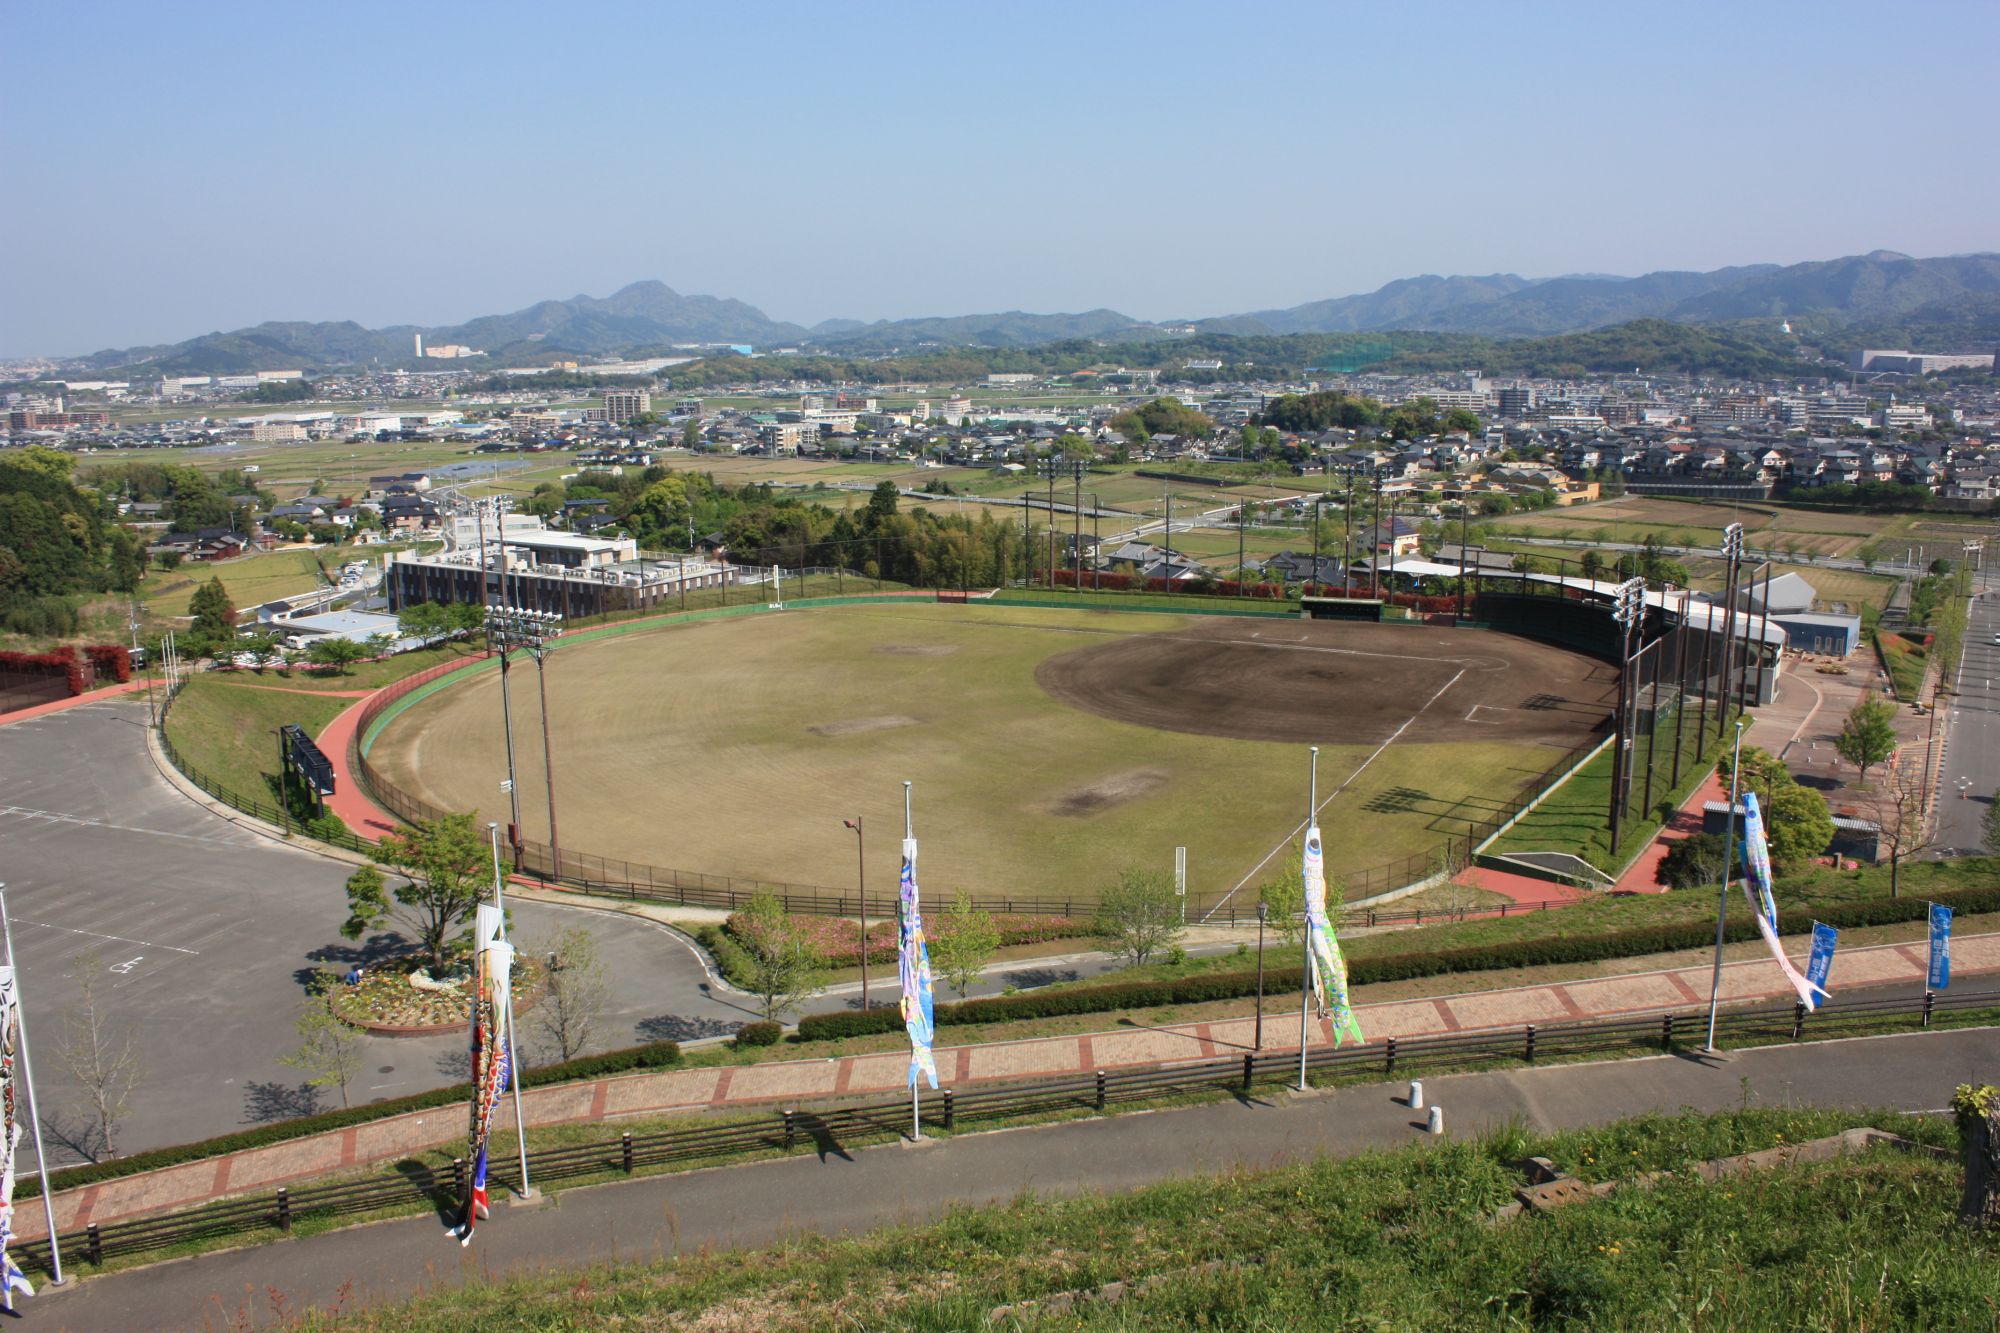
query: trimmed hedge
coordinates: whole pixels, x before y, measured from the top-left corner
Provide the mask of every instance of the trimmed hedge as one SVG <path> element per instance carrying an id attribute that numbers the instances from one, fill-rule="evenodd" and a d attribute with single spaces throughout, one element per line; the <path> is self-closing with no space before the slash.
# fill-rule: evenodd
<path id="1" fill-rule="evenodd" d="M 1549 936 L 1454 949 L 1357 958 L 1349 961 L 1350 982 L 1359 985 L 1455 973 L 1598 961 L 1704 947 L 1715 939 L 1713 922 L 1692 921 L 1573 936 Z M 1246 971 L 1161 980 L 1044 990 L 935 1006 L 935 1024 L 943 1026 L 1005 1022 L 1241 998 L 1256 994 L 1256 973 Z M 1861 927 L 1920 920 L 1928 915 L 1927 899 L 1881 899 L 1827 905 L 1780 916 L 1780 930 L 1801 934 L 1816 920 L 1835 927 Z M 806 1016 L 797 1026 L 800 1041 L 825 1040 L 897 1031 L 903 1024 L 896 1008 L 876 1008 L 864 1012 L 844 1011 Z M 2000 911 L 2000 886 L 1932 894 L 1931 899 L 1970 914 Z M 1301 985 L 1300 967 L 1266 969 L 1265 994 L 1282 994 Z M 1724 936 L 1731 943 L 1759 938 L 1748 912 L 1730 918 Z"/>
<path id="2" fill-rule="evenodd" d="M 771 1046 L 777 1044 L 782 1037 L 783 1029 L 778 1023 L 770 1021 L 757 1021 L 745 1025 L 736 1032 L 733 1039 L 734 1045 L 739 1048 Z"/>
<path id="3" fill-rule="evenodd" d="M 101 1162 L 61 1169 L 52 1173 L 52 1185 L 59 1191 L 299 1138 L 466 1100 L 471 1092 L 467 1083 L 402 1097 L 310 1115 L 190 1143 L 161 1148 Z M 678 1044 L 668 1040 L 525 1069 L 524 1088 L 678 1065 L 682 1057 Z M 40 1177 L 23 1177 L 17 1184 L 17 1198 L 40 1197 Z"/>
<path id="4" fill-rule="evenodd" d="M 696 941 L 710 953 L 725 980 L 740 989 L 749 990 L 753 985 L 754 969 L 748 954 L 726 929 L 715 925 L 704 925 L 695 932 Z"/>

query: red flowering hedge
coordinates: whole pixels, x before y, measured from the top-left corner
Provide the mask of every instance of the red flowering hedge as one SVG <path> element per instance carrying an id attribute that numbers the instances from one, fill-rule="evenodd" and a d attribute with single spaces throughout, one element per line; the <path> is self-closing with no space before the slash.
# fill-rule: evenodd
<path id="1" fill-rule="evenodd" d="M 992 914 L 1003 946 L 1038 943 L 1093 935 L 1095 923 L 1089 918 L 1020 914 Z M 853 919 L 794 914 L 789 920 L 810 939 L 833 966 L 857 966 L 860 958 L 860 925 Z M 869 962 L 894 962 L 897 955 L 897 927 L 892 917 L 869 918 Z M 945 903 L 934 902 L 925 916 L 925 936 L 934 941 L 949 934 L 950 922 Z M 738 941 L 748 939 L 748 922 L 742 914 L 730 915 L 724 929 Z"/>
<path id="2" fill-rule="evenodd" d="M 73 646 L 66 646 L 44 653 L 0 652 L 0 669 L 4 669 L 52 675 L 61 674 L 66 677 L 69 690 L 72 695 L 81 695 L 89 686 L 90 680 L 82 660 Z"/>
<path id="3" fill-rule="evenodd" d="M 83 651 L 94 668 L 99 680 L 111 679 L 118 683 L 128 683 L 132 675 L 130 654 L 126 648 L 115 644 L 86 645 Z"/>

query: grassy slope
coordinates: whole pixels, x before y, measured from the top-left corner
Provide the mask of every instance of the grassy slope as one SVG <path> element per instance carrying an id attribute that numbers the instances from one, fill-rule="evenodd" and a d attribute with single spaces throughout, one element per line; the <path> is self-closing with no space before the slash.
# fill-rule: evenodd
<path id="1" fill-rule="evenodd" d="M 1491 852 L 1567 851 L 1581 856 L 1608 873 L 1615 873 L 1657 834 L 1663 822 L 1643 808 L 1648 755 L 1646 737 L 1636 738 L 1632 777 L 1635 813 L 1622 820 L 1618 847 L 1612 847 L 1607 823 L 1614 759 L 1613 751 L 1606 749 L 1498 840 Z M 1651 757 L 1654 808 L 1671 799 L 1677 806 L 1698 784 L 1720 752 L 1711 718 L 1706 750 L 1696 732 L 1701 718 L 1698 710 L 1688 716 L 1681 741 L 1683 759 L 1680 786 L 1671 786 L 1674 753 L 1672 729 L 1664 727 Z"/>
<path id="2" fill-rule="evenodd" d="M 549 660 L 558 767 L 575 770 L 561 814 L 567 844 L 664 866 L 754 875 L 787 883 L 845 885 L 853 869 L 840 821 L 860 813 L 879 834 L 869 840 L 871 884 L 894 883 L 903 778 L 912 778 L 928 890 L 1089 898 L 1125 864 L 1170 864 L 1172 846 L 1188 846 L 1192 893 L 1229 888 L 1289 833 L 1299 796 L 1298 748 L 1155 731 L 1054 706 L 1033 680 L 1038 661 L 1108 634 L 1173 630 L 1178 618 L 903 604 L 823 610 L 809 617 L 737 619 L 649 632 Z M 1341 796 L 1325 818 L 1330 865 L 1361 868 L 1427 850 L 1472 819 L 1484 818 L 1547 760 L 1523 746 L 1391 747 Z M 462 809 L 497 800 L 485 776 L 502 765 L 497 684 L 489 675 L 421 702 L 390 726 L 370 754 L 397 781 L 431 791 L 440 804 Z M 1055 817 L 1048 807 L 1072 789 L 1142 768 L 1167 775 L 1151 794 L 1080 817 Z M 1373 746 L 1324 747 L 1322 791 L 1353 772 Z M 909 717 L 917 723 L 823 737 L 813 725 Z M 516 737 L 540 728 L 532 688 L 514 691 Z M 545 808 L 539 762 L 521 765 L 523 810 Z M 941 653 L 869 651 L 884 643 Z M 417 768 L 422 754 L 453 756 Z"/>
<path id="3" fill-rule="evenodd" d="M 1955 1225 L 1956 1165 L 1885 1149 L 1708 1186 L 1690 1175 L 1500 1226 L 1486 1223 L 1521 1181 L 1516 1162 L 1538 1154 L 1585 1180 L 1619 1179 L 1830 1134 L 1863 1123 L 1949 1147 L 1950 1124 L 1893 1115 L 1758 1109 L 1713 1116 L 1654 1116 L 1583 1131 L 1539 1136 L 1517 1129 L 1482 1138 L 1219 1178 L 1201 1175 L 1111 1197 L 1033 1198 L 841 1241 L 809 1235 L 766 1253 L 697 1255 L 471 1285 L 392 1306 L 309 1317 L 304 1326 L 399 1330 L 657 1327 L 794 1330 L 867 1326 L 942 1330 L 984 1326 L 994 1306 L 1147 1277 L 1160 1279 L 1117 1303 L 1026 1311 L 1018 1326 L 1104 1329 L 1555 1326 L 1607 1328 L 1758 1327 L 1987 1327 L 2000 1296 L 2000 1241 Z"/>
<path id="4" fill-rule="evenodd" d="M 266 779 L 278 771 L 276 728 L 294 722 L 313 734 L 355 700 L 336 696 L 318 696 L 252 687 L 246 682 L 211 674 L 196 677 L 184 687 L 168 716 L 168 735 L 189 764 L 238 794 L 260 800 L 274 800 L 273 790 Z M 292 682 L 273 676 L 257 683 L 290 687 Z"/>

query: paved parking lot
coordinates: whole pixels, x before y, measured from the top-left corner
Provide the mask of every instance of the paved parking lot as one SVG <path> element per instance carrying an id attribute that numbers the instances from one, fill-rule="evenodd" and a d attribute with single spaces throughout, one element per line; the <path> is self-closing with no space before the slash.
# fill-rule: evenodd
<path id="1" fill-rule="evenodd" d="M 137 1042 L 145 1072 L 115 1146 L 125 1152 L 195 1139 L 337 1103 L 337 1092 L 317 1094 L 277 1058 L 298 1046 L 292 1023 L 303 1002 L 302 979 L 321 961 L 344 965 L 359 947 L 340 938 L 349 865 L 282 844 L 198 808 L 159 776 L 145 750 L 145 702 L 120 699 L 0 727 L 0 883 L 5 883 L 35 1059 L 37 1088 L 52 1164 L 75 1162 L 81 1088 L 64 1067 L 62 1050 L 84 967 L 96 968 L 100 1004 L 115 1032 Z M 595 1049 L 726 1032 L 753 1017 L 720 995 L 710 999 L 700 958 L 676 934 L 636 918 L 519 902 L 512 906 L 516 941 L 527 948 L 571 924 L 586 923 L 595 933 L 614 986 Z M 464 1063 L 462 1036 L 418 1039 L 369 1038 L 357 1101 L 396 1096 L 451 1082 Z"/>

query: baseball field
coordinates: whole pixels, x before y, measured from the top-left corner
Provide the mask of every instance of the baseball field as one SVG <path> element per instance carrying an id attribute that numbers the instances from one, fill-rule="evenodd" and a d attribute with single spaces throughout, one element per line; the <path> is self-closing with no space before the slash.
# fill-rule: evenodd
<path id="1" fill-rule="evenodd" d="M 558 647 L 546 662 L 558 816 L 564 848 L 676 868 L 810 885 L 852 886 L 856 843 L 841 821 L 864 819 L 871 895 L 893 892 L 905 779 L 910 782 L 926 892 L 1090 898 L 1127 864 L 1170 870 L 1175 846 L 1188 847 L 1189 893 L 1208 897 L 1260 881 L 1282 865 L 1307 803 L 1308 745 L 1320 745 L 1319 792 L 1330 867 L 1351 872 L 1422 852 L 1514 803 L 1516 792 L 1604 722 L 1614 684 L 1610 667 L 1560 649 L 1497 633 L 1414 626 L 955 605 L 910 601 L 828 607 L 678 624 Z M 499 674 L 489 670 L 410 706 L 373 740 L 370 759 L 388 779 L 437 805 L 508 820 Z M 522 659 L 513 672 L 514 731 L 525 837 L 545 841 L 548 822 L 534 666 Z"/>

